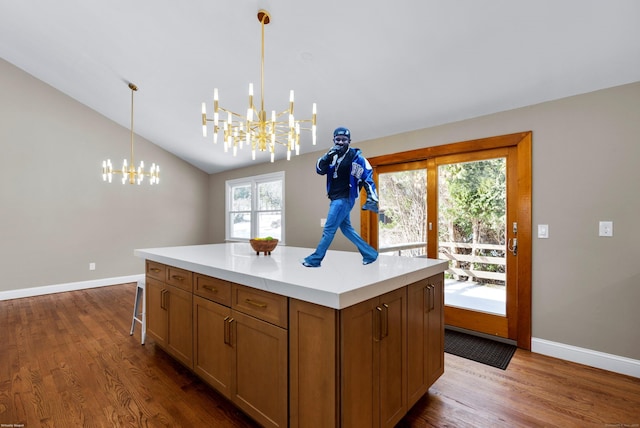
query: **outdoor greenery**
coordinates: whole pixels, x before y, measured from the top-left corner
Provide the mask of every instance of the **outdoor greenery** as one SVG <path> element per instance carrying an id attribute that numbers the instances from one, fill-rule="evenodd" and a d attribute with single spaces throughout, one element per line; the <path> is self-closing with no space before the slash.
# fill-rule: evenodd
<path id="1" fill-rule="evenodd" d="M 484 257 L 505 258 L 504 248 L 506 236 L 506 166 L 504 157 L 490 160 L 442 165 L 438 169 L 438 199 L 439 211 L 438 228 L 440 251 L 445 258 L 454 258 L 458 255 L 472 255 Z M 381 248 L 409 244 L 426 243 L 426 175 L 426 169 L 379 174 L 380 214 L 379 240 Z M 505 264 L 452 261 L 449 266 L 464 270 L 505 273 Z M 417 244 L 417 248 L 403 250 L 403 255 L 418 256 L 425 254 L 425 247 Z M 472 278 L 478 282 L 499 284 L 504 282 L 494 279 Z M 458 275 L 459 280 L 469 279 L 464 275 Z"/>

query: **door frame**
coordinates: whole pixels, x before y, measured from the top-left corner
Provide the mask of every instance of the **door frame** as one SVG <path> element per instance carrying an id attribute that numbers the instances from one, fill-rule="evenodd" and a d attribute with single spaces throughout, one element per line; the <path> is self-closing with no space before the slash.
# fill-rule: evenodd
<path id="1" fill-rule="evenodd" d="M 514 331 L 510 331 L 509 336 L 514 336 L 518 347 L 531 350 L 531 293 L 532 219 L 531 198 L 532 168 L 531 157 L 532 131 L 516 133 L 447 144 L 368 158 L 369 162 L 373 168 L 376 184 L 378 177 L 377 168 L 384 165 L 400 164 L 425 160 L 448 155 L 469 153 L 498 148 L 508 148 L 517 154 L 517 163 L 513 171 L 517 187 L 517 197 L 512 212 L 513 218 L 518 224 L 518 256 L 515 287 L 516 298 L 515 303 Z M 361 234 L 374 248 L 378 247 L 377 215 L 369 211 L 361 211 Z M 431 220 L 435 211 L 437 207 L 428 207 L 428 215 Z M 438 245 L 433 239 L 428 239 L 428 245 Z M 435 174 L 435 171 L 431 172 L 427 174 Z"/>

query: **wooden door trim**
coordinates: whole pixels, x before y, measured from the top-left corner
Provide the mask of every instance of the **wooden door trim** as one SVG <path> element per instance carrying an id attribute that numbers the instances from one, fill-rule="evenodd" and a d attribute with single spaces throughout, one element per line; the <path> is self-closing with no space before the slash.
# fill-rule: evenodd
<path id="1" fill-rule="evenodd" d="M 384 165 L 389 165 L 426 160 L 441 156 L 481 151 L 503 147 L 514 148 L 518 154 L 517 177 L 518 184 L 517 199 L 518 233 L 518 249 L 517 295 L 516 338 L 518 347 L 531 350 L 531 245 L 532 241 L 531 230 L 532 221 L 531 216 L 531 188 L 532 176 L 531 157 L 532 131 L 517 133 L 465 141 L 423 148 L 409 151 L 374 157 L 368 159 L 374 170 L 374 179 L 377 183 L 378 174 L 377 169 Z M 377 248 L 378 243 L 376 214 L 367 211 L 361 211 L 361 236 Z"/>

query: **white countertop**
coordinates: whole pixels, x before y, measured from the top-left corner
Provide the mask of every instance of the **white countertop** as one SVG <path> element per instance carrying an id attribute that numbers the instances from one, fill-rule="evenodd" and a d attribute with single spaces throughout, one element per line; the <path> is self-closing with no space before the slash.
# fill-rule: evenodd
<path id="1" fill-rule="evenodd" d="M 380 255 L 377 261 L 368 265 L 362 265 L 362 256 L 357 252 L 329 251 L 319 268 L 302 267 L 301 260 L 312 253 L 313 249 L 279 245 L 270 255 L 257 255 L 248 242 L 201 245 L 142 249 L 133 250 L 135 255 L 142 258 L 263 290 L 337 309 L 342 309 L 442 272 L 448 267 L 446 261 L 432 259 L 403 257 L 391 255 Z"/>

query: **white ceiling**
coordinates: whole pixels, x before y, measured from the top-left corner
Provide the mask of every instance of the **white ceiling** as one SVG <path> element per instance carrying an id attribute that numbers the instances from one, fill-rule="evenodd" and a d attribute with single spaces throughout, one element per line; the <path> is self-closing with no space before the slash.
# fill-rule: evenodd
<path id="1" fill-rule="evenodd" d="M 354 142 L 442 124 L 640 80 L 640 0 L 325 0 L 319 1 L 271 0 L 0 0 L 0 57 L 127 128 L 130 124 L 130 92 L 126 83 L 135 82 L 135 132 L 210 174 L 252 163 L 247 149 L 235 159 L 201 135 L 201 102 L 206 101 L 211 112 L 213 87 L 220 88 L 220 105 L 240 113 L 246 109 L 248 84 L 253 81 L 259 105 L 260 65 L 260 25 L 256 16 L 259 9 L 268 9 L 272 22 L 265 27 L 265 110 L 286 110 L 290 88 L 295 90 L 297 118 L 310 118 L 312 102 L 318 105 L 318 147 L 311 146 L 309 135 L 302 135 L 303 153 L 331 147 L 331 130 L 342 125 L 351 128 Z M 258 158 L 268 163 L 268 154 Z"/>

